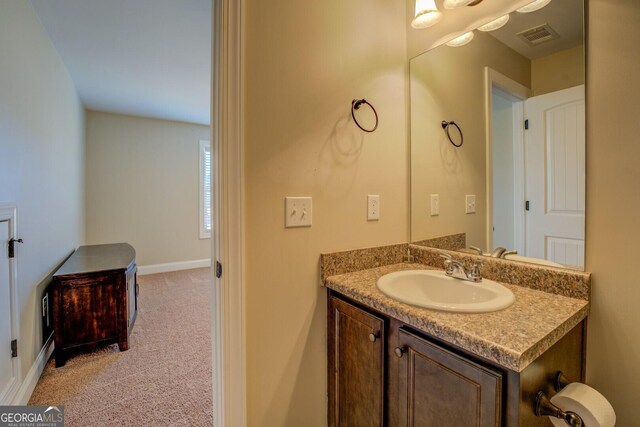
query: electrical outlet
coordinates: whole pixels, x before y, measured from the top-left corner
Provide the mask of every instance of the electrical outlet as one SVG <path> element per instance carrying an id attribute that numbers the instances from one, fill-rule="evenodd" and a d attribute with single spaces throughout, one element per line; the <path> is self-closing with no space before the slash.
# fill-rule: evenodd
<path id="1" fill-rule="evenodd" d="M 380 214 L 380 195 L 367 195 L 367 220 L 379 220 Z"/>
<path id="2" fill-rule="evenodd" d="M 310 227 L 312 224 L 312 197 L 285 197 L 285 228 L 298 227 Z"/>
<path id="3" fill-rule="evenodd" d="M 475 213 L 476 211 L 476 196 L 474 195 L 466 195 L 465 198 L 465 212 L 466 214 Z"/>
<path id="4" fill-rule="evenodd" d="M 431 216 L 435 216 L 439 215 L 439 194 L 431 194 L 430 197 L 430 212 Z"/>

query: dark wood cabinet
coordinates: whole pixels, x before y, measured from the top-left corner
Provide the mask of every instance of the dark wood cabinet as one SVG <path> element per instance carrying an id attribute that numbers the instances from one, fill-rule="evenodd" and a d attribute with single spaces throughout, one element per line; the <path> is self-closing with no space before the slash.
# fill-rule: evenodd
<path id="1" fill-rule="evenodd" d="M 399 330 L 399 346 L 393 350 L 399 361 L 398 396 L 397 395 L 399 425 L 410 426 L 454 427 L 465 426 L 492 427 L 501 426 L 502 374 L 469 360 L 402 329 Z"/>
<path id="2" fill-rule="evenodd" d="M 520 372 L 510 370 L 439 340 L 400 321 L 354 302 L 334 291 L 329 291 L 328 310 L 328 362 L 329 426 L 411 426 L 458 427 L 462 426 L 491 427 L 546 427 L 552 425 L 546 417 L 536 417 L 533 411 L 536 391 L 541 390 L 551 397 L 554 393 L 553 384 L 556 373 L 561 370 L 572 381 L 584 381 L 584 341 L 586 321 L 576 326 L 555 344 Z"/>
<path id="3" fill-rule="evenodd" d="M 384 380 L 385 324 L 384 320 L 337 298 L 329 298 L 329 338 L 328 343 L 330 404 L 329 419 L 329 426 L 357 427 L 362 426 L 384 426 Z"/>
<path id="4" fill-rule="evenodd" d="M 129 244 L 123 243 L 104 245 L 82 246 L 54 273 L 52 286 L 55 350 L 56 367 L 63 366 L 70 354 L 108 344 L 117 343 L 121 351 L 127 350 L 129 345 L 128 338 L 137 314 L 137 291 L 135 251 Z"/>

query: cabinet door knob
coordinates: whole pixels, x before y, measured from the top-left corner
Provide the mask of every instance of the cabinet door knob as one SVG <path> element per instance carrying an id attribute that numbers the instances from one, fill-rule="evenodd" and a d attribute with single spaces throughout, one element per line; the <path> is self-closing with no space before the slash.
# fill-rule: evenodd
<path id="1" fill-rule="evenodd" d="M 378 332 L 372 333 L 369 334 L 369 339 L 371 342 L 375 342 L 380 335 L 380 334 L 379 330 Z"/>
<path id="2" fill-rule="evenodd" d="M 398 358 L 401 358 L 404 353 L 406 352 L 406 348 L 404 347 L 396 347 L 394 350 L 395 353 Z"/>

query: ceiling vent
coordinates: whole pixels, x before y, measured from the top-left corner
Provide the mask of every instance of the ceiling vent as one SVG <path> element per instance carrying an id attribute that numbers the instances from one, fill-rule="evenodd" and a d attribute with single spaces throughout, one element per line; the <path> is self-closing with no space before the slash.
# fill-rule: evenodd
<path id="1" fill-rule="evenodd" d="M 546 23 L 545 24 L 517 33 L 518 38 L 519 37 L 529 45 L 532 46 L 536 46 L 554 39 L 558 39 L 559 35 Z"/>

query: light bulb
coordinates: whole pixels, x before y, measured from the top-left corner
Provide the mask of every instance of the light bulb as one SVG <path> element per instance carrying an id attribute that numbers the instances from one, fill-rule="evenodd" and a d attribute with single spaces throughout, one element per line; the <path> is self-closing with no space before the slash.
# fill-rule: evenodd
<path id="1" fill-rule="evenodd" d="M 447 46 L 454 47 L 459 47 L 465 45 L 471 41 L 473 39 L 474 35 L 473 31 L 470 31 L 459 36 L 446 43 Z"/>
<path id="2" fill-rule="evenodd" d="M 518 9 L 517 8 L 517 12 L 524 13 L 528 13 L 536 11 L 544 7 L 549 4 L 551 0 L 536 0 Z"/>
<path id="3" fill-rule="evenodd" d="M 438 10 L 434 0 L 416 0 L 415 7 L 415 17 L 410 25 L 414 28 L 419 29 L 430 27 L 438 22 L 442 19 L 442 13 Z"/>
<path id="4" fill-rule="evenodd" d="M 492 31 L 496 30 L 504 26 L 509 20 L 510 16 L 507 14 L 479 27 L 478 26 L 478 30 L 485 32 Z"/>

